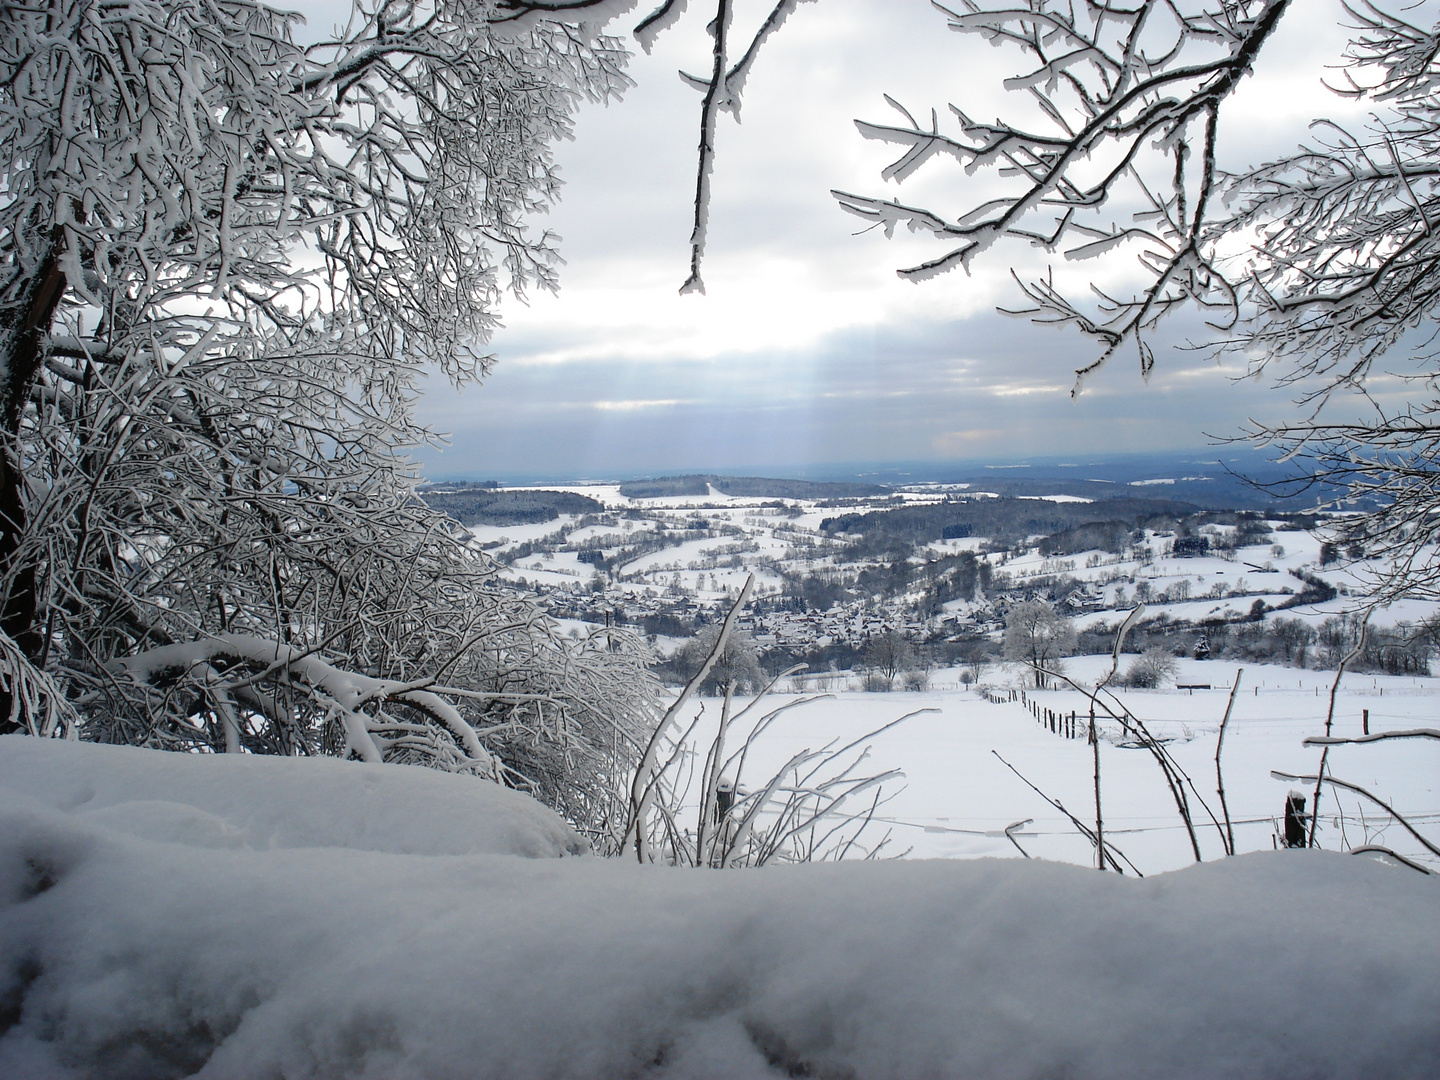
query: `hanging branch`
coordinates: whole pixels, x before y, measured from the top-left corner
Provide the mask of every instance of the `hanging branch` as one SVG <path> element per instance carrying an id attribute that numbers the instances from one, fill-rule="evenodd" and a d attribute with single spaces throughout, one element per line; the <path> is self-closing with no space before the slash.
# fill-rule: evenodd
<path id="1" fill-rule="evenodd" d="M 690 271 L 679 291 L 681 295 L 706 292 L 700 269 L 707 242 L 717 120 L 720 112 L 727 111 L 738 118 L 744 85 L 761 47 L 770 36 L 781 27 L 800 0 L 778 0 L 755 34 L 740 60 L 727 69 L 728 40 L 733 14 L 732 0 L 716 0 L 716 14 L 706 28 L 712 38 L 712 64 L 709 78 L 704 80 L 681 71 L 682 81 L 703 92 L 692 225 Z M 657 31 L 677 18 L 683 5 L 668 0 L 636 27 L 636 35 L 647 50 Z"/>
<path id="2" fill-rule="evenodd" d="M 717 0 L 716 16 L 707 28 L 713 39 L 711 76 L 707 84 L 701 112 L 693 227 L 690 242 L 691 247 L 690 274 L 679 289 L 681 295 L 693 292 L 705 292 L 700 270 L 708 229 L 710 183 L 714 165 L 716 119 L 725 99 L 726 41 L 732 15 L 731 0 Z"/>

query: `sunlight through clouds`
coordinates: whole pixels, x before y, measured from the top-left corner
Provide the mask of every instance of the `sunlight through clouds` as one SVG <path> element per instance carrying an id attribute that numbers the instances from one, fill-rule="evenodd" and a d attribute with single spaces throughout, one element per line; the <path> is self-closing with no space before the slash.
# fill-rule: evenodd
<path id="1" fill-rule="evenodd" d="M 1286 409 L 1291 395 L 1244 376 L 1244 359 L 1162 347 L 1156 372 L 1143 380 L 1133 346 L 1119 352 L 1072 401 L 1073 372 L 1094 360 L 1098 349 L 1078 334 L 995 314 L 1025 305 L 1009 268 L 1026 280 L 1053 273 L 1057 285 L 1084 294 L 1090 282 L 1117 297 L 1133 292 L 1135 266 L 1127 260 L 1075 263 L 1030 244 L 1004 243 L 963 271 L 916 285 L 895 272 L 944 251 L 932 237 L 899 229 L 889 241 L 839 210 L 829 191 L 838 188 L 954 211 L 987 196 L 993 176 L 964 177 L 949 161 L 931 161 L 901 188 L 879 178 L 895 148 L 861 138 L 853 120 L 892 122 L 887 93 L 919 118 L 936 109 L 943 128 L 951 101 L 982 117 L 1010 108 L 1001 86 L 1016 57 L 946 32 L 944 17 L 926 0 L 893 0 L 878 20 L 873 0 L 828 0 L 800 7 L 761 55 L 747 85 L 742 124 L 720 123 L 703 295 L 677 295 L 687 266 L 698 98 L 675 80 L 676 69 L 704 69 L 710 40 L 698 31 L 662 36 L 652 56 L 636 55 L 630 70 L 638 85 L 618 105 L 582 107 L 574 142 L 558 148 L 565 200 L 538 224 L 562 235 L 561 291 L 507 304 L 491 348 L 499 362 L 483 386 L 428 395 L 419 404 L 427 423 L 454 436 L 449 449 L 421 455 L 435 476 L 664 472 L 682 468 L 796 467 L 822 462 L 986 458 L 1087 447 L 1132 451 L 1201 447 L 1259 415 Z M 1315 21 L 1289 20 L 1275 61 L 1225 107 L 1255 118 L 1225 127 L 1224 165 L 1285 153 L 1305 136 L 1308 116 L 1349 107 L 1319 87 L 1325 68 L 1339 53 L 1338 2 L 1318 0 Z M 1175 319 L 1167 339 L 1180 346 L 1210 334 L 1196 319 Z M 739 22 L 766 5 L 740 3 Z"/>

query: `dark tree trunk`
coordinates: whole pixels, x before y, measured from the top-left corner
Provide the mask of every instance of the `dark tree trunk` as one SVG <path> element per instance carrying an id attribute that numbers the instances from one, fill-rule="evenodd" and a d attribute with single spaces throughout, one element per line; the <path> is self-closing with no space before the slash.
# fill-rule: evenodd
<path id="1" fill-rule="evenodd" d="M 19 456 L 18 435 L 27 400 L 44 359 L 44 341 L 67 284 L 54 247 L 0 328 L 0 361 L 3 365 L 3 383 L 0 387 L 0 537 L 0 578 L 10 581 L 0 606 L 0 627 L 32 662 L 39 658 L 44 639 L 38 620 L 37 569 L 34 564 L 15 566 L 27 525 L 23 470 Z M 0 733 L 24 729 L 24 716 L 12 723 L 12 695 L 0 688 Z"/>

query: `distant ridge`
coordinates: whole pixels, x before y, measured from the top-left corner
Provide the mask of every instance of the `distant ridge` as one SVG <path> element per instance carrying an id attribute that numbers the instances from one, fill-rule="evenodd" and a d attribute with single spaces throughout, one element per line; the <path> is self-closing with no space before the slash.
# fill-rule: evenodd
<path id="1" fill-rule="evenodd" d="M 508 491 L 488 485 L 465 486 L 452 484 L 421 491 L 419 496 L 433 509 L 447 514 L 465 526 L 483 525 L 510 526 L 548 522 L 564 514 L 580 515 L 603 512 L 603 504 L 586 496 L 566 491 L 530 490 Z"/>
<path id="2" fill-rule="evenodd" d="M 823 519 L 820 530 L 832 534 L 860 533 L 893 537 L 912 543 L 924 543 L 941 539 L 981 536 L 1012 542 L 1034 536 L 1063 533 L 1088 525 L 1103 523 L 1117 526 L 1122 533 L 1147 525 L 1155 526 L 1157 519 L 1183 518 L 1202 509 L 1192 503 L 1153 497 L 1124 497 L 1092 502 L 1062 502 L 1001 496 L 997 498 L 967 499 L 843 514 Z"/>
<path id="3" fill-rule="evenodd" d="M 641 499 L 707 495 L 711 486 L 726 495 L 751 498 L 831 499 L 884 496 L 891 492 L 891 488 L 881 484 L 849 482 L 831 482 L 697 474 L 665 477 L 625 483 L 619 487 L 620 494 L 628 498 Z"/>

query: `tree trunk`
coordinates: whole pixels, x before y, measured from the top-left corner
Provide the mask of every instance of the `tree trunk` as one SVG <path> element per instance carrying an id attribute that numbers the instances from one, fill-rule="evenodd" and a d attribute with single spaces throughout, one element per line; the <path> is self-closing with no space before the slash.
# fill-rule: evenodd
<path id="1" fill-rule="evenodd" d="M 39 658 L 44 641 L 38 621 L 37 568 L 34 564 L 15 566 L 27 526 L 23 472 L 18 437 L 25 406 L 44 358 L 44 340 L 67 283 L 59 265 L 57 241 L 13 308 L 0 317 L 0 423 L 4 426 L 0 434 L 0 581 L 9 582 L 0 605 L 0 627 L 32 662 Z M 0 733 L 25 729 L 25 716 L 18 716 L 18 723 L 11 723 L 12 695 L 0 688 Z"/>

